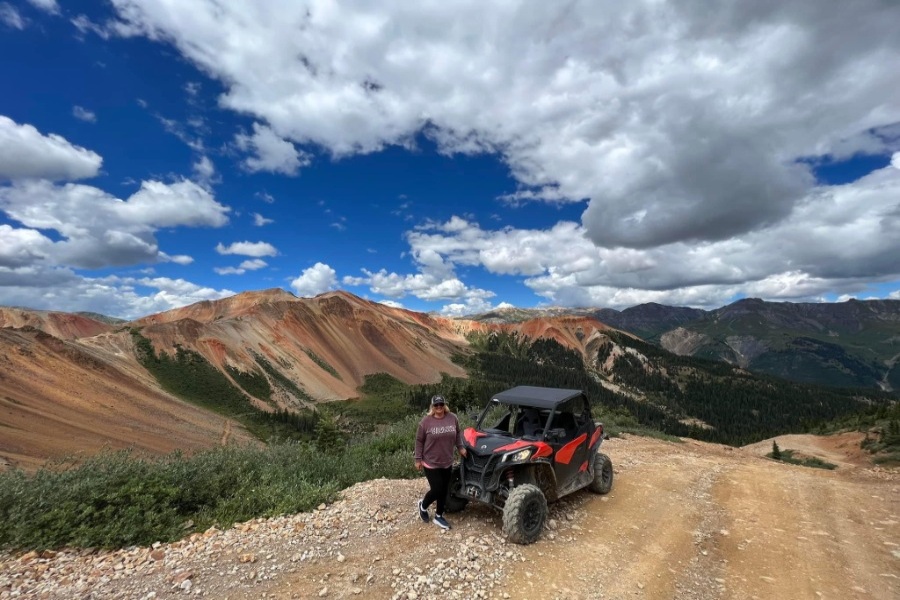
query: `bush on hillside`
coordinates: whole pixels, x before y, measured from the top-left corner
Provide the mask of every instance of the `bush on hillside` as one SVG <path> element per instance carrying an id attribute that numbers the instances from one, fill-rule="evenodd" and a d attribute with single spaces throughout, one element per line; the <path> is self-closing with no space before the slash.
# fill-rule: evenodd
<path id="1" fill-rule="evenodd" d="M 341 490 L 358 482 L 378 478 L 409 478 L 417 475 L 411 460 L 414 433 L 419 419 L 409 418 L 388 428 L 382 433 L 323 453 L 315 444 L 290 442 L 261 447 L 226 446 L 188 456 L 178 453 L 152 460 L 129 452 L 103 453 L 71 469 L 56 464 L 29 476 L 18 470 L 0 474 L 0 546 L 6 550 L 59 548 L 64 546 L 113 548 L 175 540 L 189 531 L 202 531 L 213 525 L 226 528 L 239 521 L 311 510 L 320 503 L 333 501 Z"/>

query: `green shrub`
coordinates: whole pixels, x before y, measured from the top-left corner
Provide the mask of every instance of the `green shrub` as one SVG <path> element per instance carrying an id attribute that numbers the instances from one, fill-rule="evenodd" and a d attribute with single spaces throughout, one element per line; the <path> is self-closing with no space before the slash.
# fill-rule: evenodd
<path id="1" fill-rule="evenodd" d="M 332 366 L 310 349 L 306 349 L 304 350 L 307 355 L 312 360 L 321 368 L 330 374 L 337 379 L 342 381 L 342 378 L 338 372 Z"/>
<path id="2" fill-rule="evenodd" d="M 408 478 L 417 476 L 411 461 L 414 433 L 419 419 L 409 418 L 394 424 L 378 435 L 359 439 L 324 452 L 312 443 L 285 442 L 266 446 L 232 446 L 222 447 L 188 456 L 178 453 L 155 459 L 137 456 L 130 452 L 102 453 L 77 466 L 54 464 L 30 476 L 16 470 L 0 474 L 0 545 L 5 550 L 55 548 L 65 546 L 112 548 L 174 540 L 190 531 L 201 531 L 213 525 L 224 527 L 253 518 L 307 511 L 324 502 L 334 501 L 340 490 L 361 481 L 379 478 Z"/>

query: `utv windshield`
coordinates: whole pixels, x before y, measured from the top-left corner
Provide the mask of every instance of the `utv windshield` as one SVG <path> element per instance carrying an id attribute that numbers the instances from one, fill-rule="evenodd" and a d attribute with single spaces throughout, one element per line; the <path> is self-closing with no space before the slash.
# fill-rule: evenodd
<path id="1" fill-rule="evenodd" d="M 543 434 L 547 411 L 542 412 L 537 407 L 518 405 L 510 405 L 504 404 L 495 399 L 490 402 L 482 413 L 476 426 L 479 431 L 497 435 L 504 435 L 517 438 L 539 439 Z"/>

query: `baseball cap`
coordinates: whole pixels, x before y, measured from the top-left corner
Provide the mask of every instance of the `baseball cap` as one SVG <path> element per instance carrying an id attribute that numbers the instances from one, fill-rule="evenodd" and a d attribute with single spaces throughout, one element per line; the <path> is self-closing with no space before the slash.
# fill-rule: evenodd
<path id="1" fill-rule="evenodd" d="M 432 406 L 439 405 L 445 405 L 446 403 L 444 397 L 440 395 L 436 395 L 431 398 L 431 404 Z"/>

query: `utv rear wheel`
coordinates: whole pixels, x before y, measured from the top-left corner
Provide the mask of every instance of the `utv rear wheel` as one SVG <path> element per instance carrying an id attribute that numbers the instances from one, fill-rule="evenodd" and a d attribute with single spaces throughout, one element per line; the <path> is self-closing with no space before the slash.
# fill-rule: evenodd
<path id="1" fill-rule="evenodd" d="M 525 484 L 514 487 L 507 498 L 503 512 L 503 531 L 511 542 L 522 544 L 528 544 L 534 542 L 541 534 L 548 512 L 546 499 L 541 491 L 537 486 L 530 484 Z"/>
<path id="2" fill-rule="evenodd" d="M 611 489 L 613 482 L 613 468 L 611 460 L 607 455 L 598 452 L 594 455 L 593 462 L 593 467 L 594 479 L 589 485 L 589 489 L 593 492 L 600 494 L 607 494 Z"/>
<path id="3" fill-rule="evenodd" d="M 455 513 L 460 512 L 466 508 L 469 501 L 467 498 L 461 498 L 457 494 L 463 494 L 463 489 L 460 472 L 460 468 L 457 464 L 452 470 L 450 484 L 448 488 L 448 493 L 445 505 L 445 511 L 448 513 Z"/>

